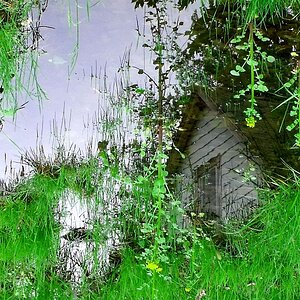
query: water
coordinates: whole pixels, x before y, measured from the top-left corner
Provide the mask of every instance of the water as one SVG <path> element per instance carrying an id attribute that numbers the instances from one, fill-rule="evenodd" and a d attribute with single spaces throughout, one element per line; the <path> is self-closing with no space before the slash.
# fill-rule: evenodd
<path id="1" fill-rule="evenodd" d="M 118 144 L 129 136 L 131 123 L 127 121 L 125 111 L 115 112 L 110 105 L 110 91 L 119 88 L 116 84 L 116 75 L 121 63 L 127 57 L 129 49 L 131 54 L 131 64 L 147 70 L 148 74 L 155 76 L 150 56 L 141 47 L 137 49 L 138 40 L 136 30 L 136 17 L 143 25 L 143 10 L 135 11 L 130 1 L 118 0 L 104 0 L 91 7 L 89 19 L 85 1 L 76 7 L 77 1 L 71 1 L 71 16 L 68 10 L 68 1 L 49 1 L 49 5 L 42 18 L 41 34 L 43 38 L 41 45 L 42 50 L 38 61 L 39 65 L 38 79 L 48 98 L 39 102 L 30 100 L 23 110 L 18 111 L 15 119 L 6 120 L 0 136 L 0 178 L 8 179 L 21 169 L 21 156 L 26 151 L 43 146 L 44 156 L 51 156 L 57 146 L 63 144 L 67 149 L 73 144 L 84 153 L 88 146 L 95 150 L 99 141 L 106 137 L 112 143 Z M 58 269 L 64 270 L 59 275 L 77 286 L 80 282 L 81 278 L 89 273 L 95 274 L 95 268 L 99 268 L 99 275 L 103 275 L 108 268 L 110 251 L 115 248 L 119 242 L 118 234 L 112 228 L 105 226 L 107 231 L 98 244 L 92 240 L 73 237 L 79 233 L 85 235 L 92 231 L 98 223 L 103 226 L 108 224 L 121 206 L 118 200 L 118 182 L 106 182 L 106 194 L 101 197 L 104 202 L 97 206 L 94 196 L 85 198 L 70 190 L 63 191 L 56 209 L 56 220 L 60 227 L 60 237 Z M 116 117 L 123 120 L 116 135 L 101 131 L 101 115 Z M 131 76 L 132 82 L 144 83 L 144 79 L 135 72 Z M 20 100 L 22 104 L 29 99 L 24 94 Z M 68 13 L 71 19 L 70 27 L 68 23 Z M 30 174 L 30 169 L 26 168 L 26 175 Z M 77 60 L 72 70 L 75 55 Z M 99 265 L 94 265 L 97 260 Z"/>
<path id="2" fill-rule="evenodd" d="M 11 119 L 6 120 L 0 136 L 0 178 L 8 178 L 15 169 L 19 169 L 20 154 L 27 149 L 34 148 L 38 145 L 43 144 L 46 153 L 51 153 L 55 144 L 60 140 L 67 144 L 75 143 L 80 148 L 84 148 L 90 138 L 96 134 L 88 123 L 99 106 L 99 85 L 104 79 L 104 75 L 108 86 L 113 83 L 117 71 L 120 66 L 120 58 L 124 55 L 124 51 L 137 42 L 137 37 L 134 30 L 136 13 L 129 1 L 103 1 L 90 8 L 90 19 L 88 19 L 86 8 L 86 1 L 78 6 L 79 20 L 76 19 L 76 4 L 72 2 L 72 25 L 68 26 L 68 1 L 49 1 L 49 5 L 42 18 L 42 26 L 49 26 L 55 28 L 41 27 L 42 38 L 41 47 L 45 53 L 40 54 L 38 79 L 48 98 L 40 102 L 30 100 L 24 109 L 19 110 L 15 120 Z M 78 55 L 74 69 L 69 77 L 69 72 L 75 51 Z M 137 54 L 132 50 L 138 62 L 143 60 L 143 53 Z M 78 23 L 79 33 L 79 40 L 76 42 L 76 23 Z M 5 168 L 10 161 L 13 161 L 12 168 L 5 171 Z M 27 98 L 25 94 L 19 102 L 23 103 Z M 78 42 L 79 48 L 77 53 L 74 48 Z M 97 76 L 98 82 L 90 76 Z"/>

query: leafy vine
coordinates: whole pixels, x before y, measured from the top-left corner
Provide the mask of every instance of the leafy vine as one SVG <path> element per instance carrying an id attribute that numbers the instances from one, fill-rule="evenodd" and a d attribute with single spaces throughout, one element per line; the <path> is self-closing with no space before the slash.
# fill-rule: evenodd
<path id="1" fill-rule="evenodd" d="M 260 69 L 260 64 L 267 62 L 271 63 L 275 61 L 275 58 L 264 51 L 262 51 L 261 47 L 256 44 L 254 36 L 258 39 L 263 42 L 269 41 L 269 38 L 264 36 L 259 29 L 257 29 L 254 23 L 249 23 L 249 35 L 247 43 L 244 40 L 246 36 L 245 31 L 231 40 L 231 44 L 236 44 L 235 49 L 245 51 L 249 54 L 244 59 L 243 65 L 236 65 L 234 70 L 230 71 L 231 75 L 236 76 L 240 76 L 240 74 L 246 72 L 246 66 L 250 67 L 250 82 L 245 89 L 242 89 L 233 97 L 237 99 L 245 97 L 247 93 L 250 93 L 250 106 L 243 112 L 246 116 L 245 120 L 247 126 L 252 128 L 255 127 L 256 122 L 261 119 L 261 115 L 257 110 L 256 92 L 261 92 L 259 93 L 267 92 L 268 88 L 265 83 L 264 79 L 264 75 Z"/>

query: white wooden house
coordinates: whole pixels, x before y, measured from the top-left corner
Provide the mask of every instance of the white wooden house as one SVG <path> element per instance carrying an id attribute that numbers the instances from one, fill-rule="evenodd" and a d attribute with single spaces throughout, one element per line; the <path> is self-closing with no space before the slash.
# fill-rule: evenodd
<path id="1" fill-rule="evenodd" d="M 229 219 L 246 217 L 258 204 L 258 187 L 265 183 L 264 177 L 278 177 L 282 180 L 286 180 L 291 174 L 290 169 L 300 172 L 300 148 L 292 147 L 294 138 L 292 133 L 279 128 L 285 128 L 291 121 L 288 117 L 281 118 L 286 115 L 285 108 L 275 109 L 278 105 L 278 100 L 270 95 L 259 97 L 259 104 L 257 108 L 262 116 L 262 120 L 258 122 L 254 129 L 246 126 L 243 112 L 248 105 L 249 101 L 238 102 L 238 109 L 228 100 L 232 95 L 229 89 L 223 88 L 215 90 L 212 97 L 199 88 L 195 87 L 192 93 L 191 100 L 184 108 L 180 127 L 173 141 L 175 146 L 170 152 L 168 164 L 169 174 L 173 175 L 177 174 L 181 178 L 176 184 L 181 196 L 184 210 L 197 215 L 203 213 L 210 219 L 218 219 L 225 222 Z M 179 153 L 178 148 L 184 157 Z"/>
<path id="2" fill-rule="evenodd" d="M 188 104 L 184 111 L 181 125 L 174 140 L 176 148 L 180 150 L 184 157 L 176 150 L 171 150 L 168 166 L 170 173 L 180 174 L 180 179 L 177 183 L 182 199 L 184 210 L 198 215 L 202 212 L 208 219 L 219 219 L 223 221 L 234 218 L 241 218 L 246 216 L 257 206 L 258 200 L 257 187 L 262 177 L 259 166 L 259 157 L 253 156 L 249 151 L 247 138 L 241 133 L 227 113 L 222 112 L 203 92 L 199 91 L 192 98 L 192 102 Z"/>

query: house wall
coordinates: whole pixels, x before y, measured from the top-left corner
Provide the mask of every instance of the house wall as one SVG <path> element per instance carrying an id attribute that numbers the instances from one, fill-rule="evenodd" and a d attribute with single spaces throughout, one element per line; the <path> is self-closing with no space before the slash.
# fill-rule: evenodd
<path id="1" fill-rule="evenodd" d="M 217 182 L 219 186 L 212 192 L 217 194 L 217 199 L 211 203 L 211 208 L 207 204 L 205 209 L 207 213 L 210 211 L 215 215 L 223 220 L 227 220 L 231 218 L 241 218 L 246 216 L 252 208 L 257 205 L 257 191 L 255 189 L 259 175 L 258 169 L 247 157 L 245 144 L 235 131 L 229 128 L 225 118 L 218 116 L 217 112 L 205 109 L 203 116 L 196 126 L 192 134 L 186 149 L 186 156 L 181 167 L 181 173 L 183 177 L 182 191 L 184 208 L 188 211 L 193 211 L 200 212 L 203 205 L 199 199 L 201 191 L 199 188 L 199 169 L 202 170 L 203 166 L 207 166 L 209 171 L 208 161 L 213 161 L 218 155 L 220 156 L 218 172 L 211 172 L 211 174 L 218 174 L 219 179 L 211 182 L 206 181 L 207 185 Z M 205 186 L 204 181 L 200 178 L 201 186 Z M 210 187 L 209 191 L 213 190 Z"/>

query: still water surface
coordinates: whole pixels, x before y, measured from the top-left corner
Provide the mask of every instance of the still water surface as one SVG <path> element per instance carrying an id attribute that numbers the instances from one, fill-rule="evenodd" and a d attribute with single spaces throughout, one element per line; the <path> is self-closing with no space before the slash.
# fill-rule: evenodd
<path id="1" fill-rule="evenodd" d="M 35 149 L 37 145 L 42 144 L 47 153 L 51 153 L 54 143 L 60 138 L 68 145 L 74 143 L 80 148 L 84 148 L 91 136 L 96 134 L 88 124 L 91 117 L 97 109 L 99 100 L 99 91 L 98 83 L 91 83 L 91 73 L 99 75 L 98 82 L 103 81 L 104 71 L 108 85 L 113 83 L 115 74 L 120 66 L 120 61 L 126 50 L 130 48 L 137 64 L 144 61 L 143 53 L 134 50 L 137 42 L 137 35 L 135 30 L 137 13 L 129 1 L 119 0 L 112 1 L 108 0 L 103 0 L 90 8 L 90 19 L 86 10 L 86 1 L 81 1 L 78 10 L 80 19 L 76 20 L 76 6 L 72 7 L 72 25 L 68 25 L 68 1 L 49 1 L 49 5 L 42 17 L 42 25 L 54 27 L 54 29 L 45 27 L 40 29 L 42 36 L 41 47 L 45 52 L 40 55 L 38 76 L 40 83 L 48 98 L 39 103 L 33 100 L 28 103 L 25 108 L 19 111 L 15 120 L 7 120 L 0 136 L 0 178 L 10 178 L 10 161 L 12 161 L 12 169 L 19 169 L 20 153 L 31 148 Z M 76 23 L 79 27 L 78 56 L 74 69 L 69 79 L 68 73 L 76 45 Z M 61 128 L 62 120 L 66 121 Z"/>
<path id="2" fill-rule="evenodd" d="M 19 104 L 29 101 L 25 108 L 17 112 L 16 119 L 7 119 L 0 135 L 0 179 L 9 179 L 20 167 L 20 155 L 27 150 L 33 149 L 42 144 L 47 154 L 51 154 L 58 143 L 64 143 L 67 147 L 73 143 L 83 151 L 90 140 L 95 145 L 101 137 L 101 132 L 93 127 L 92 120 L 100 106 L 102 110 L 109 110 L 107 103 L 103 103 L 102 94 L 104 82 L 106 82 L 109 90 L 115 81 L 117 72 L 124 56 L 130 50 L 130 64 L 144 69 L 151 75 L 151 56 L 140 46 L 143 42 L 137 35 L 137 21 L 143 28 L 143 9 L 134 10 L 134 7 L 129 0 L 74 1 L 64 0 L 51 0 L 42 18 L 41 34 L 43 38 L 40 45 L 42 50 L 39 59 L 38 81 L 48 97 L 40 102 L 28 99 L 24 94 L 24 99 L 20 98 Z M 192 12 L 198 6 L 191 6 L 190 9 L 181 14 L 180 18 L 188 26 Z M 134 72 L 130 75 L 132 82 L 143 84 L 144 80 Z M 69 73 L 75 53 L 77 54 L 76 62 L 70 76 Z M 176 13 L 170 9 L 170 16 L 174 21 L 177 17 Z M 90 6 L 89 13 L 86 8 L 88 2 Z M 71 7 L 71 14 L 67 8 Z M 74 50 L 78 44 L 78 51 Z"/>
<path id="3" fill-rule="evenodd" d="M 3 130 L 0 134 L 0 179 L 10 179 L 20 167 L 20 157 L 26 150 L 35 149 L 40 145 L 44 147 L 46 154 L 52 154 L 57 145 L 63 143 L 68 147 L 73 144 L 83 150 L 91 140 L 95 146 L 102 137 L 102 133 L 93 125 L 93 119 L 100 107 L 103 111 L 112 109 L 103 100 L 104 84 L 107 83 L 108 90 L 113 89 L 116 78 L 116 74 L 126 53 L 131 52 L 131 64 L 144 69 L 151 75 L 151 57 L 145 53 L 142 47 L 136 47 L 144 41 L 138 40 L 136 29 L 136 22 L 143 23 L 143 9 L 135 11 L 130 0 L 102 0 L 96 5 L 92 5 L 89 18 L 86 9 L 86 0 L 77 2 L 81 4 L 76 8 L 76 1 L 72 4 L 71 25 L 68 24 L 68 6 L 69 0 L 52 0 L 42 18 L 42 24 L 48 27 L 41 27 L 42 36 L 38 78 L 41 86 L 48 97 L 40 102 L 30 100 L 24 109 L 18 111 L 16 119 L 5 121 Z M 72 275 L 70 279 L 75 285 L 79 283 L 83 273 L 82 265 L 88 265 L 92 270 L 94 262 L 89 259 L 96 248 L 96 242 L 70 238 L 70 234 L 79 233 L 86 233 L 93 230 L 93 224 L 104 223 L 111 218 L 110 213 L 120 206 L 117 195 L 118 191 L 118 183 L 107 182 L 103 190 L 111 189 L 109 198 L 103 195 L 107 207 L 96 207 L 96 201 L 89 199 L 79 199 L 77 195 L 71 191 L 67 190 L 61 195 L 56 212 L 57 221 L 60 225 L 60 240 L 59 251 L 61 268 Z M 118 233 L 112 230 L 108 232 L 104 242 L 97 249 L 97 256 L 103 265 L 102 270 L 108 263 L 110 250 L 115 247 L 118 240 Z M 132 82 L 143 84 L 144 79 L 134 73 L 130 75 Z M 69 72 L 75 52 L 78 55 L 71 76 Z M 185 21 L 189 20 L 190 12 L 186 12 Z M 20 103 L 28 101 L 25 94 Z M 122 124 L 121 128 L 127 131 L 126 124 Z M 78 50 L 74 51 L 78 43 Z M 109 215 L 105 217 L 103 211 Z M 78 11 L 79 17 L 75 19 Z M 115 203 L 110 200 L 117 199 Z"/>
<path id="4" fill-rule="evenodd" d="M 24 102 L 30 100 L 24 109 L 19 110 L 15 120 L 7 120 L 0 136 L 0 178 L 9 179 L 15 171 L 20 169 L 20 155 L 30 149 L 34 149 L 39 145 L 43 145 L 45 152 L 51 154 L 58 141 L 68 145 L 74 144 L 83 150 L 92 137 L 95 144 L 100 137 L 91 124 L 92 117 L 99 107 L 106 105 L 101 102 L 101 96 L 99 92 L 103 87 L 104 80 L 110 86 L 114 83 L 116 74 L 125 53 L 131 52 L 131 64 L 146 69 L 151 75 L 151 60 L 141 45 L 142 41 L 137 37 L 137 21 L 143 26 L 143 9 L 134 10 L 130 0 L 105 0 L 97 1 L 85 0 L 81 1 L 51 0 L 42 18 L 41 34 L 43 38 L 41 45 L 42 52 L 39 59 L 39 66 L 38 79 L 48 98 L 39 103 L 24 96 Z M 193 10 L 198 6 L 192 6 L 186 11 L 179 17 L 188 25 Z M 144 82 L 136 73 L 130 74 L 133 82 Z M 69 72 L 75 52 L 77 55 L 76 63 L 70 77 Z M 170 9 L 170 17 L 175 21 L 177 17 Z M 78 51 L 73 52 L 78 43 Z M 88 3 L 91 9 L 86 10 Z M 67 7 L 72 9 L 70 14 Z"/>

